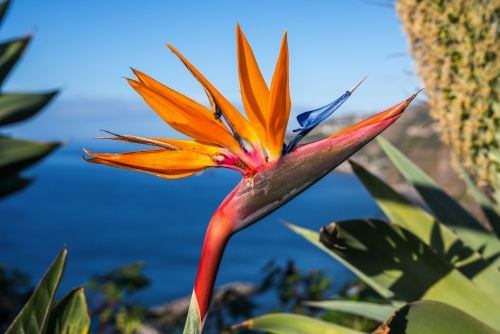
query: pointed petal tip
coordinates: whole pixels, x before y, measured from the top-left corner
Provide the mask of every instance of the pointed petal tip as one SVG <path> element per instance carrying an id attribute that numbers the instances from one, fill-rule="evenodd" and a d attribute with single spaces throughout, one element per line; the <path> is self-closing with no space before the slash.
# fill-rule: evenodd
<path id="1" fill-rule="evenodd" d="M 101 162 L 102 160 L 98 158 L 93 156 L 89 157 L 87 157 L 84 155 L 82 155 L 82 157 L 86 162 L 94 164 L 99 164 L 103 163 Z"/>
<path id="2" fill-rule="evenodd" d="M 353 87 L 349 90 L 349 93 L 353 93 L 363 82 L 368 76 L 367 74 L 363 79 L 362 79 Z"/>
<path id="3" fill-rule="evenodd" d="M 407 107 L 413 100 L 414 100 L 421 91 L 425 90 L 425 88 L 422 88 L 420 89 L 409 98 L 405 101 Z M 404 109 L 403 110 L 404 112 Z"/>
<path id="4" fill-rule="evenodd" d="M 412 96 L 410 99 L 411 99 L 410 102 L 414 99 L 415 99 L 418 94 L 422 91 L 426 89 L 424 88 L 426 87 L 422 88 L 419 90 L 413 95 Z"/>
<path id="5" fill-rule="evenodd" d="M 104 132 L 110 134 L 115 137 L 107 136 L 96 136 L 92 138 L 94 139 L 115 139 L 123 136 L 120 135 L 106 130 L 101 129 L 98 131 Z"/>
<path id="6" fill-rule="evenodd" d="M 236 33 L 237 43 L 239 43 L 243 40 L 246 40 L 245 34 L 244 34 L 242 29 L 238 22 L 236 26 Z"/>
<path id="7" fill-rule="evenodd" d="M 392 118 L 394 122 L 403 113 L 410 103 L 414 100 L 417 95 L 421 90 L 409 98 L 400 103 L 365 120 L 360 122 L 329 136 L 328 138 L 332 138 L 350 132 L 356 131 L 367 126 L 384 121 Z"/>
<path id="8" fill-rule="evenodd" d="M 239 24 L 237 22 L 236 29 L 236 34 L 237 44 L 241 43 L 243 39 L 245 39 L 244 33 L 243 32 Z"/>
<path id="9" fill-rule="evenodd" d="M 285 31 L 282 38 L 282 44 L 285 44 L 287 47 L 288 49 L 288 42 L 287 38 L 288 30 L 285 30 Z"/>
<path id="10" fill-rule="evenodd" d="M 119 137 L 122 135 L 117 134 L 107 130 L 100 129 L 101 132 L 103 132 L 113 135 L 117 137 Z"/>
<path id="11" fill-rule="evenodd" d="M 170 44 L 169 43 L 165 43 L 168 49 L 179 57 L 181 57 L 179 52 Z"/>
<path id="12" fill-rule="evenodd" d="M 82 147 L 82 149 L 85 153 L 86 154 L 90 156 L 94 156 L 93 152 L 91 152 Z"/>
<path id="13" fill-rule="evenodd" d="M 137 78 L 137 73 L 142 73 L 134 68 L 130 67 L 130 68 L 134 74 L 134 76 L 135 74 Z"/>
<path id="14" fill-rule="evenodd" d="M 93 153 L 94 152 L 91 152 L 82 147 L 82 149 L 84 152 L 85 153 L 82 157 L 86 162 L 95 163 L 96 158 Z M 91 157 L 86 157 L 85 154 L 89 156 Z"/>

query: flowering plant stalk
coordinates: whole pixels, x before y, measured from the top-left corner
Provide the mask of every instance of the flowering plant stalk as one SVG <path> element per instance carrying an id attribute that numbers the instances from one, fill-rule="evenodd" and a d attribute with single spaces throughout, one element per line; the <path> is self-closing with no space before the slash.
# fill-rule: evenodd
<path id="1" fill-rule="evenodd" d="M 212 110 L 165 86 L 137 70 L 133 70 L 138 80 L 127 79 L 130 84 L 159 115 L 171 126 L 195 140 L 181 140 L 158 138 L 146 138 L 128 135 L 115 135 L 102 138 L 152 145 L 158 149 L 118 154 L 102 154 L 85 151 L 90 157 L 89 162 L 145 172 L 169 179 L 190 176 L 209 167 L 224 167 L 239 171 L 243 176 L 242 180 L 216 210 L 209 224 L 206 234 L 185 329 L 185 333 L 201 333 L 205 322 L 216 277 L 225 247 L 233 234 L 255 223 L 280 207 L 322 178 L 398 119 L 404 110 L 417 94 L 379 114 L 319 141 L 303 145 L 298 144 L 300 140 L 344 103 L 364 79 L 333 102 L 323 107 L 300 114 L 297 119 L 302 128 L 295 130 L 300 133 L 288 144 L 283 143 L 291 106 L 289 85 L 287 33 L 283 37 L 280 52 L 270 88 L 265 83 L 252 51 L 241 29 L 237 25 L 237 47 L 240 88 L 247 119 L 181 54 L 171 46 L 167 44 L 205 89 Z"/>

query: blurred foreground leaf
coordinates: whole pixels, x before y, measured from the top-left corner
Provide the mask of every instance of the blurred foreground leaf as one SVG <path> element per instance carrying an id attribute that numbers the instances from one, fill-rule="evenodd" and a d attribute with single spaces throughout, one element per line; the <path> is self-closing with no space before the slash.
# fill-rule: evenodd
<path id="1" fill-rule="evenodd" d="M 32 181 L 23 178 L 16 174 L 23 169 L 38 161 L 61 144 L 55 143 L 37 143 L 24 140 L 16 140 L 10 139 L 0 136 L 0 198 L 20 190 L 26 186 Z M 45 93 L 10 93 L 4 94 L 0 91 L 0 126 L 19 122 L 31 117 L 40 111 L 57 93 L 56 91 Z M 23 54 L 31 38 L 31 33 L 25 37 L 13 40 L 0 44 L 0 86 Z M 10 0 L 0 1 L 0 21 L 2 20 L 7 9 L 10 4 Z"/>
<path id="2" fill-rule="evenodd" d="M 67 252 L 65 247 L 59 254 L 43 277 L 28 301 L 14 321 L 4 334 L 18 334 L 22 333 L 31 334 L 38 334 L 43 332 L 55 294 L 64 272 L 66 260 Z"/>
<path id="3" fill-rule="evenodd" d="M 397 311 L 394 316 L 389 319 L 376 330 L 372 334 L 398 334 L 402 333 L 413 334 L 433 334 L 437 333 L 442 334 L 472 333 L 477 334 L 498 334 L 500 333 L 458 309 L 443 303 L 428 301 L 419 301 L 406 305 Z"/>
<path id="4" fill-rule="evenodd" d="M 2 178 L 0 178 L 0 199 L 5 196 L 6 196 L 14 192 L 16 192 L 22 189 L 28 185 L 33 181 L 30 179 L 23 178 L 16 175 L 11 175 L 13 176 L 9 176 Z"/>
<path id="5" fill-rule="evenodd" d="M 395 298 L 410 302 L 418 300 L 436 300 L 452 305 L 466 312 L 493 327 L 500 328 L 500 304 L 479 288 L 427 245 L 405 229 L 380 221 L 367 219 L 346 221 L 330 225 L 322 230 L 321 241 L 318 233 L 289 224 L 290 228 L 335 258 L 350 269 L 385 298 L 391 299 Z"/>
<path id="6" fill-rule="evenodd" d="M 389 305 L 380 304 L 365 302 L 354 301 L 334 300 L 329 301 L 307 302 L 302 303 L 308 306 L 320 308 L 335 311 L 339 311 L 362 316 L 376 321 L 383 322 L 389 317 L 396 311 L 396 307 Z"/>
<path id="7" fill-rule="evenodd" d="M 240 324 L 233 326 L 232 329 L 244 327 L 245 328 L 279 334 L 309 334 L 313 333 L 318 334 L 360 334 L 362 332 L 309 317 L 292 314 L 277 313 L 275 314 L 269 314 L 248 320 Z"/>
<path id="8" fill-rule="evenodd" d="M 3 17 L 4 16 L 7 9 L 10 3 L 10 0 L 5 0 L 1 2 L 0 3 L 0 21 L 2 21 Z"/>
<path id="9" fill-rule="evenodd" d="M 0 177 L 15 174 L 37 162 L 50 153 L 55 149 L 60 146 L 60 143 L 42 143 L 26 140 L 13 139 L 2 137 L 0 137 Z"/>
<path id="10" fill-rule="evenodd" d="M 0 44 L 0 86 L 6 77 L 22 55 L 25 50 L 31 36 L 26 37 L 14 40 L 4 43 Z M 3 2 L 0 6 L 4 5 Z"/>
<path id="11" fill-rule="evenodd" d="M 0 95 L 0 125 L 6 125 L 22 121 L 34 115 L 44 107 L 57 93 L 57 91 L 43 94 L 25 93 L 12 93 Z"/>
<path id="12" fill-rule="evenodd" d="M 84 334 L 88 332 L 90 324 L 90 317 L 87 310 L 87 306 L 83 288 L 82 287 L 78 287 L 69 292 L 64 298 L 55 305 L 51 311 L 49 316 L 45 333 Z"/>

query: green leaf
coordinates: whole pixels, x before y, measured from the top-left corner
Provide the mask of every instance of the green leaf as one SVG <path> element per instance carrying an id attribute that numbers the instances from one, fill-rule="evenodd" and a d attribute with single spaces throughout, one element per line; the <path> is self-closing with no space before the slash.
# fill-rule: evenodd
<path id="1" fill-rule="evenodd" d="M 467 240 L 467 244 L 472 248 L 477 250 L 477 252 L 481 254 L 483 258 L 491 263 L 498 268 L 500 265 L 500 250 L 499 241 L 497 237 L 493 234 L 483 231 L 462 227 L 456 227 L 452 228 L 459 238 L 463 240 Z"/>
<path id="2" fill-rule="evenodd" d="M 53 301 L 56 291 L 64 272 L 66 260 L 67 252 L 66 248 L 63 248 L 41 280 L 28 301 L 14 321 L 4 334 L 18 334 L 22 333 L 31 334 L 40 334 L 42 333 L 47 320 L 49 311 Z"/>
<path id="3" fill-rule="evenodd" d="M 44 107 L 57 93 L 57 90 L 52 92 L 43 94 L 19 93 L 12 93 L 0 95 L 0 126 L 14 123 L 22 121 L 34 115 Z"/>
<path id="4" fill-rule="evenodd" d="M 349 269 L 361 279 L 368 285 L 375 290 L 378 294 L 387 299 L 393 299 L 397 296 L 388 288 L 391 282 L 385 282 L 379 278 L 377 279 L 371 277 L 370 273 L 366 274 L 363 270 L 358 270 L 358 268 L 350 263 L 351 262 L 345 260 L 330 249 L 325 246 L 320 240 L 319 235 L 317 232 L 302 228 L 298 226 L 288 223 L 285 225 L 295 232 L 303 237 L 317 247 L 332 256 Z"/>
<path id="5" fill-rule="evenodd" d="M 385 305 L 366 302 L 353 301 L 341 300 L 332 300 L 330 301 L 306 302 L 302 304 L 309 306 L 330 310 L 335 311 L 339 311 L 357 315 L 365 317 L 376 321 L 383 322 L 389 317 L 396 311 L 396 307 L 389 305 Z"/>
<path id="6" fill-rule="evenodd" d="M 391 299 L 396 297 L 407 302 L 419 300 L 432 300 L 444 302 L 458 308 L 495 328 L 500 328 L 500 304 L 480 289 L 431 248 L 407 230 L 378 220 L 352 220 L 329 225 L 322 230 L 322 242 L 319 234 L 296 226 L 290 225 L 293 230 L 332 256 L 350 269 L 375 290 L 383 292 L 382 296 Z M 323 243 L 328 243 L 328 248 Z"/>
<path id="7" fill-rule="evenodd" d="M 0 138 L 0 175 L 13 175 L 37 162 L 50 153 L 55 149 L 60 146 L 60 143 L 41 143 L 32 141 L 6 138 Z"/>
<path id="8" fill-rule="evenodd" d="M 500 300 L 500 272 L 477 252 L 460 240 L 454 232 L 436 220 L 437 219 L 395 191 L 383 181 L 373 175 L 361 166 L 350 160 L 353 171 L 362 182 L 391 223 L 407 229 L 450 262 L 456 268 L 475 283 L 484 291 Z"/>
<path id="9" fill-rule="evenodd" d="M 376 330 L 372 333 L 395 334 L 403 333 L 412 334 L 433 334 L 437 333 L 442 334 L 472 333 L 477 334 L 499 334 L 499 332 L 456 308 L 446 304 L 432 301 L 421 301 L 412 303 L 406 305 L 397 311 L 393 317 L 389 319 Z"/>
<path id="10" fill-rule="evenodd" d="M 500 217 L 494 206 L 488 199 L 476 186 L 472 181 L 470 177 L 461 164 L 459 163 L 460 172 L 468 188 L 488 219 L 496 235 L 500 237 Z"/>
<path id="11" fill-rule="evenodd" d="M 21 190 L 32 182 L 32 180 L 30 179 L 23 178 L 16 175 L 8 175 L 8 176 L 0 178 L 0 198 L 2 198 L 13 193 Z"/>
<path id="12" fill-rule="evenodd" d="M 338 325 L 313 318 L 300 315 L 292 314 L 277 313 L 275 314 L 269 314 L 251 319 L 232 327 L 232 329 L 241 328 L 245 328 L 279 334 L 323 334 L 361 334 L 362 332 Z"/>
<path id="13" fill-rule="evenodd" d="M 194 290 L 191 299 L 183 334 L 202 334 L 202 321 L 196 296 Z"/>
<path id="14" fill-rule="evenodd" d="M 25 37 L 0 44 L 0 85 L 1 85 L 11 70 L 20 58 L 24 52 L 31 37 L 30 35 Z"/>
<path id="15" fill-rule="evenodd" d="M 386 154 L 406 180 L 412 184 L 438 218 L 442 222 L 446 225 L 461 226 L 482 230 L 485 228 L 460 205 L 440 188 L 434 181 L 387 140 L 379 136 L 376 139 Z"/>
<path id="16" fill-rule="evenodd" d="M 0 21 L 2 21 L 6 11 L 10 3 L 10 0 L 5 0 L 1 2 L 0 3 Z"/>
<path id="17" fill-rule="evenodd" d="M 49 334 L 53 333 L 74 334 L 84 334 L 88 333 L 90 322 L 90 317 L 88 313 L 84 290 L 82 287 L 78 287 L 69 292 L 64 298 L 55 305 L 51 311 L 49 316 L 45 333 Z"/>
<path id="18" fill-rule="evenodd" d="M 477 245 L 477 240 L 469 239 L 470 234 L 466 233 L 460 234 L 455 227 L 463 227 L 480 231 L 486 232 L 483 226 L 473 217 L 459 204 L 442 190 L 434 181 L 390 143 L 385 139 L 379 136 L 377 140 L 386 154 L 405 178 L 409 182 L 413 185 L 439 220 L 454 231 L 463 241 L 477 251 L 481 249 L 474 246 Z M 496 239 L 496 241 L 491 241 L 487 244 L 488 248 L 484 250 L 488 257 L 500 253 L 500 240 Z"/>

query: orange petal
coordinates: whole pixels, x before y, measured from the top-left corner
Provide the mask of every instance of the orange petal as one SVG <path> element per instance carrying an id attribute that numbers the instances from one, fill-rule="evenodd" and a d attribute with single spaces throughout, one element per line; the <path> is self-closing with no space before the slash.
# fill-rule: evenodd
<path id="1" fill-rule="evenodd" d="M 94 137 L 94 139 L 105 139 L 116 140 L 126 142 L 135 143 L 154 146 L 167 148 L 172 150 L 176 150 L 181 148 L 155 138 L 146 138 L 137 136 L 129 135 L 121 135 L 115 134 L 105 130 L 100 131 L 108 132 L 114 136 L 102 136 Z"/>
<path id="2" fill-rule="evenodd" d="M 286 128 L 288 121 L 291 107 L 291 103 L 289 89 L 289 72 L 288 65 L 289 61 L 287 39 L 287 34 L 285 31 L 283 38 L 279 57 L 276 66 L 271 85 L 269 104 L 269 114 L 267 120 L 267 128 L 269 156 L 270 161 L 278 159 L 281 155 L 283 148 L 284 139 Z"/>
<path id="3" fill-rule="evenodd" d="M 208 167 L 213 167 L 219 165 L 210 156 L 196 153 L 190 151 L 184 150 L 156 149 L 158 150 L 152 150 L 122 153 L 120 154 L 101 154 L 90 152 L 85 150 L 85 153 L 95 158 L 86 160 L 93 163 L 109 165 L 115 167 L 139 171 L 150 173 L 161 177 L 172 178 L 176 178 L 185 177 L 204 170 Z"/>
<path id="4" fill-rule="evenodd" d="M 249 121 L 259 137 L 262 143 L 266 146 L 268 141 L 266 124 L 269 96 L 269 90 L 260 71 L 254 55 L 250 46 L 238 23 L 236 30 L 237 38 L 237 45 L 238 65 L 240 85 L 240 90 L 244 107 Z"/>
<path id="5" fill-rule="evenodd" d="M 261 150 L 261 143 L 256 133 L 250 125 L 249 123 L 237 110 L 205 77 L 174 48 L 171 45 L 167 44 L 168 48 L 177 55 L 187 68 L 200 83 L 206 92 L 212 106 L 214 113 L 218 112 L 218 110 L 221 110 L 229 124 L 235 132 L 249 143 L 253 147 L 244 147 L 251 154 L 253 154 L 252 150 L 256 151 L 262 163 L 264 160 Z"/>
<path id="6" fill-rule="evenodd" d="M 239 144 L 222 122 L 215 120 L 212 114 L 208 109 L 194 108 L 193 105 L 185 103 L 166 92 L 162 92 L 135 80 L 127 79 L 130 84 L 144 99 L 149 106 L 153 109 L 171 126 L 178 131 L 183 133 L 188 136 L 208 143 L 219 144 L 227 148 L 235 154 L 239 156 L 244 154 Z"/>
<path id="7" fill-rule="evenodd" d="M 141 83 L 154 89 L 162 93 L 170 96 L 196 110 L 208 116 L 212 114 L 206 107 L 200 104 L 186 96 L 162 84 L 154 79 L 143 73 L 137 70 L 133 69 L 132 70 Z M 226 128 L 221 120 L 216 120 L 216 122 L 223 127 Z"/>
<path id="8" fill-rule="evenodd" d="M 155 138 L 155 140 L 179 147 L 180 149 L 187 150 L 201 154 L 204 154 L 212 156 L 221 154 L 228 155 L 232 155 L 232 153 L 225 149 L 217 145 L 215 145 L 198 141 L 188 140 L 167 139 L 161 138 Z"/>
<path id="9" fill-rule="evenodd" d="M 221 146 L 194 140 L 183 140 L 159 138 L 147 138 L 129 135 L 121 135 L 110 133 L 115 136 L 104 136 L 94 137 L 97 139 L 108 139 L 154 146 L 167 148 L 173 150 L 179 150 L 179 149 L 191 151 L 196 153 L 208 155 L 214 157 L 222 156 L 226 157 L 226 163 L 235 163 L 239 162 L 239 158 L 225 148 Z M 218 157 L 217 160 L 221 161 Z"/>
<path id="10" fill-rule="evenodd" d="M 117 164 L 115 163 L 98 158 L 90 158 L 90 159 L 83 157 L 88 162 L 97 164 L 101 164 L 113 167 L 129 170 L 143 172 L 157 176 L 162 178 L 171 179 L 175 179 L 187 177 L 203 171 L 205 168 L 197 170 L 183 170 L 163 171 L 159 172 L 150 170 Z"/>
<path id="11" fill-rule="evenodd" d="M 373 124 L 380 122 L 395 116 L 399 116 L 404 110 L 415 98 L 423 89 L 421 89 L 413 95 L 408 99 L 392 107 L 369 118 L 340 131 L 328 137 L 331 138 L 336 137 L 343 134 L 361 129 Z"/>

